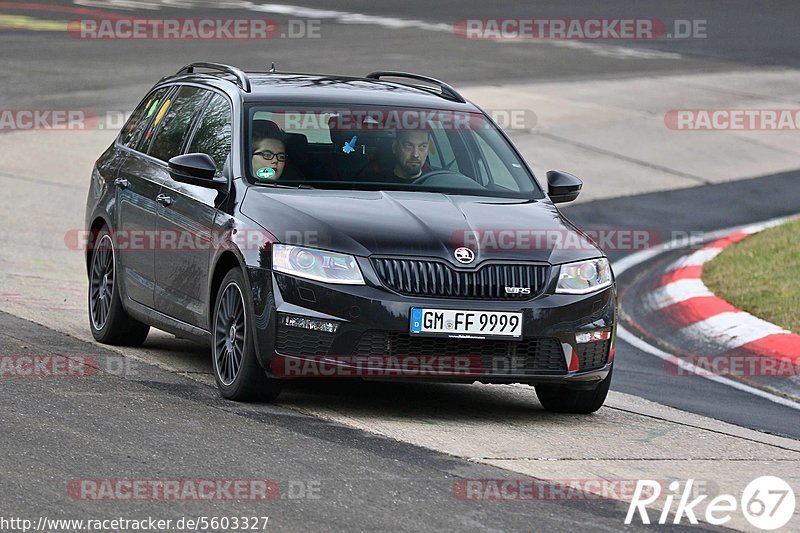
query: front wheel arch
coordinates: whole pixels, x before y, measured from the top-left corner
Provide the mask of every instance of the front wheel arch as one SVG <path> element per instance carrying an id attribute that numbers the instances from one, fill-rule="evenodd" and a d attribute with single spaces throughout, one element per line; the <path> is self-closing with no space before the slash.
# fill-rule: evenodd
<path id="1" fill-rule="evenodd" d="M 89 228 L 84 251 L 86 270 L 88 275 L 90 272 L 92 253 L 94 245 L 99 234 L 103 229 L 110 229 L 110 224 L 101 216 L 97 216 L 93 221 Z"/>
<path id="2" fill-rule="evenodd" d="M 209 332 L 213 324 L 213 316 L 216 297 L 222 282 L 229 271 L 235 268 L 243 268 L 236 255 L 232 252 L 226 251 L 218 259 L 214 267 L 209 288 L 208 309 L 208 324 Z"/>

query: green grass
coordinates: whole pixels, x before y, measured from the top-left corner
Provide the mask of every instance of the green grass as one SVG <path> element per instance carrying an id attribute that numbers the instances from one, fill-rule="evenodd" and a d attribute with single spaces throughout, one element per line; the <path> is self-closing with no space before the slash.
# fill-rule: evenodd
<path id="1" fill-rule="evenodd" d="M 800 333 L 800 219 L 756 234 L 727 248 L 703 268 L 703 281 L 712 292 L 738 308 L 796 333 Z"/>

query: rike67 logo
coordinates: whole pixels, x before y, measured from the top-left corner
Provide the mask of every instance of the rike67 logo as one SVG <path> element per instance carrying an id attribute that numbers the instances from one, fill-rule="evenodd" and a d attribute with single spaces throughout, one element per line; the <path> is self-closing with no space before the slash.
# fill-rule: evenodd
<path id="1" fill-rule="evenodd" d="M 762 476 L 750 482 L 743 491 L 739 500 L 735 496 L 728 494 L 718 495 L 705 504 L 704 521 L 712 525 L 723 525 L 730 521 L 733 513 L 740 511 L 751 525 L 762 530 L 774 530 L 784 526 L 791 520 L 795 509 L 795 495 L 789 484 L 782 479 L 774 476 Z M 669 486 L 657 524 L 666 524 L 674 502 L 677 501 L 672 524 L 680 524 L 684 517 L 692 524 L 699 524 L 695 508 L 709 496 L 703 493 L 690 501 L 693 494 L 693 479 L 688 479 L 682 490 L 680 481 L 672 481 Z M 662 485 L 656 480 L 638 480 L 624 523 L 630 525 L 637 511 L 643 524 L 650 524 L 651 520 L 646 506 L 655 502 L 662 496 Z"/>

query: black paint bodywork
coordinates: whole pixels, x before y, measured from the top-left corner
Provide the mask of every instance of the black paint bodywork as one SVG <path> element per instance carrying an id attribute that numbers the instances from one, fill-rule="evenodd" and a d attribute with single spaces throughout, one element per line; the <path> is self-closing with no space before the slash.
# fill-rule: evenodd
<path id="1" fill-rule="evenodd" d="M 161 80 L 154 88 L 176 84 L 200 86 L 226 96 L 233 109 L 232 152 L 224 173 L 229 185 L 221 190 L 172 181 L 166 163 L 124 147 L 117 141 L 100 156 L 93 171 L 86 212 L 86 228 L 91 231 L 104 225 L 113 230 L 175 230 L 188 233 L 201 242 L 228 242 L 225 246 L 210 245 L 207 250 L 177 251 L 144 250 L 118 251 L 119 292 L 124 306 L 132 317 L 185 338 L 208 343 L 212 310 L 218 282 L 229 268 L 243 268 L 248 284 L 258 360 L 269 374 L 274 361 L 278 312 L 336 321 L 341 324 L 333 350 L 347 354 L 358 336 L 367 329 L 408 333 L 411 306 L 524 312 L 524 337 L 553 337 L 574 347 L 576 332 L 615 329 L 616 291 L 615 286 L 587 295 L 554 294 L 558 268 L 549 269 L 549 280 L 543 292 L 527 300 L 504 301 L 443 299 L 403 296 L 383 287 L 370 261 L 371 256 L 436 258 L 458 268 L 466 268 L 453 259 L 454 239 L 464 231 L 476 228 L 553 231 L 583 235 L 562 215 L 543 191 L 537 198 L 521 199 L 403 191 L 358 191 L 268 188 L 249 183 L 245 177 L 246 105 L 253 103 L 391 105 L 482 112 L 472 104 L 452 102 L 420 89 L 371 80 L 302 75 L 251 75 L 253 90 L 248 94 L 221 77 L 198 74 L 186 74 Z M 286 242 L 356 255 L 365 279 L 365 286 L 324 284 L 272 271 L 270 243 Z M 590 246 L 516 250 L 478 250 L 472 269 L 488 262 L 523 262 L 552 265 L 605 256 L 600 249 Z M 482 377 L 481 382 L 544 382 L 595 383 L 607 376 L 612 364 L 608 361 L 602 368 L 553 376 L 510 375 Z M 241 246 L 236 236 L 259 233 L 267 238 L 260 246 Z M 166 192 L 174 201 L 169 207 L 157 203 L 155 197 Z M 118 185 L 120 179 L 127 180 L 127 188 Z"/>

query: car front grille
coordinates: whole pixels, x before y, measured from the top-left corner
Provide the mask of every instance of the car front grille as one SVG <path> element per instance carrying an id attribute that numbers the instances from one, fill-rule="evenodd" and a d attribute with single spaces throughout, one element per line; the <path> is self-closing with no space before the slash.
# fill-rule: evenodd
<path id="1" fill-rule="evenodd" d="M 606 358 L 609 352 L 610 342 L 609 340 L 578 344 L 577 352 L 580 370 L 588 370 L 603 367 L 606 361 Z"/>
<path id="2" fill-rule="evenodd" d="M 517 300 L 529 299 L 537 294 L 543 289 L 547 279 L 548 265 L 508 264 L 492 264 L 486 265 L 475 271 L 463 271 L 457 270 L 442 262 L 423 260 L 382 258 L 374 258 L 372 262 L 384 286 L 403 295 L 433 297 Z M 529 293 L 506 294 L 506 287 L 529 288 Z"/>
<path id="3" fill-rule="evenodd" d="M 480 359 L 480 364 L 483 370 L 482 374 L 491 375 L 513 374 L 534 375 L 567 373 L 566 365 L 560 341 L 554 338 L 531 338 L 520 341 L 470 339 L 453 339 L 442 337 L 419 337 L 401 333 L 390 333 L 379 331 L 368 331 L 363 334 L 356 347 L 356 355 L 366 356 L 370 355 L 394 357 L 448 357 L 459 356 Z"/>

